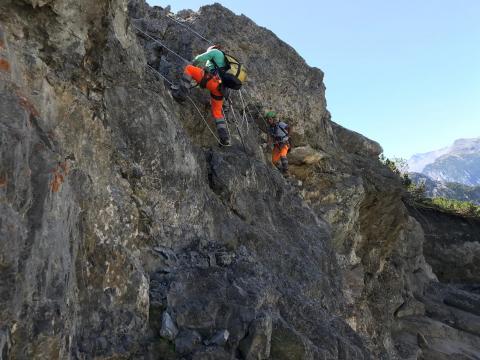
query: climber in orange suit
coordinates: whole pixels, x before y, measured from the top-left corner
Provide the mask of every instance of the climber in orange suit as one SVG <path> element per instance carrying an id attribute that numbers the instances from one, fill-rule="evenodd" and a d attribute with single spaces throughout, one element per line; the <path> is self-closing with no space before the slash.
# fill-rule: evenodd
<path id="1" fill-rule="evenodd" d="M 268 143 L 273 144 L 272 157 L 272 161 L 273 165 L 278 167 L 284 175 L 288 175 L 288 162 L 287 155 L 289 151 L 290 147 L 289 133 L 290 131 L 289 125 L 282 121 L 277 121 L 276 114 L 274 111 L 270 111 L 265 114 L 268 124 L 267 133 L 268 131 Z M 280 161 L 281 167 L 279 164 Z"/>
<path id="2" fill-rule="evenodd" d="M 221 144 L 224 145 L 229 145 L 229 138 L 222 109 L 224 96 L 221 89 L 221 79 L 218 73 L 220 69 L 224 68 L 226 64 L 225 56 L 216 44 L 208 48 L 206 52 L 195 57 L 193 61 L 193 65 L 188 65 L 185 67 L 178 91 L 171 93 L 176 100 L 183 101 L 188 93 L 192 79 L 201 87 L 209 90 L 211 98 L 211 112 L 214 119 Z M 195 65 L 200 65 L 204 66 L 203 68 Z"/>

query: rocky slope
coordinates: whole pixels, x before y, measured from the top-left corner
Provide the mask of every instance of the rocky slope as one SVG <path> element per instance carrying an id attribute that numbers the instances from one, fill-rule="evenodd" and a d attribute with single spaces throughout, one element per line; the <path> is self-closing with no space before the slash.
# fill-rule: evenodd
<path id="1" fill-rule="evenodd" d="M 250 75 L 245 101 L 251 110 L 250 123 L 242 123 L 234 133 L 233 112 L 243 110 L 238 94 L 232 96 L 235 105 L 228 111 L 234 146 L 220 149 L 192 106 L 174 103 L 165 83 L 146 70 L 147 63 L 174 80 L 180 73 L 181 63 L 152 41 L 135 31 L 136 26 L 151 33 L 188 59 L 206 45 L 181 26 L 165 18 L 165 9 L 148 7 L 143 1 L 102 0 L 77 2 L 72 0 L 1 0 L 0 9 L 0 355 L 6 359 L 428 359 L 452 358 L 473 359 L 480 356 L 475 322 L 455 327 L 440 313 L 431 316 L 425 309 L 438 303 L 461 304 L 460 311 L 475 313 L 478 299 L 472 289 L 443 288 L 423 258 L 423 230 L 403 204 L 401 182 L 377 160 L 381 146 L 330 121 L 326 105 L 322 71 L 308 67 L 297 53 L 270 32 L 218 5 L 203 7 L 199 13 L 183 11 L 177 17 L 212 39 L 225 44 L 246 64 Z M 262 119 L 258 114 L 267 108 L 277 109 L 294 127 L 295 149 L 290 155 L 294 180 L 286 180 L 270 166 L 262 149 Z M 203 114 L 208 115 L 208 96 L 199 90 L 193 96 Z M 448 339 L 448 347 L 439 349 L 437 344 Z"/>
<path id="2" fill-rule="evenodd" d="M 480 219 L 441 212 L 427 207 L 418 207 L 410 209 L 411 213 L 417 218 L 425 231 L 424 255 L 441 282 L 450 283 L 480 284 Z"/>
<path id="3" fill-rule="evenodd" d="M 457 215 L 441 212 L 435 209 L 417 206 L 408 208 L 410 212 L 420 223 L 425 232 L 424 253 L 426 259 L 441 282 L 433 282 L 427 287 L 419 305 L 424 315 L 414 318 L 410 317 L 405 319 L 411 331 L 410 340 L 419 342 L 426 359 L 476 359 L 480 357 L 478 348 L 480 332 L 480 219 L 464 217 Z M 429 335 L 418 341 L 418 334 Z"/>

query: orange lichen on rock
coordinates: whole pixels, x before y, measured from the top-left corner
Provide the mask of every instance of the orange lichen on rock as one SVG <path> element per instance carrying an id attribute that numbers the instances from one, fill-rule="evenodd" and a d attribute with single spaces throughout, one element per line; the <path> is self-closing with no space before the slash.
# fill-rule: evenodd
<path id="1" fill-rule="evenodd" d="M 6 186 L 7 185 L 7 181 L 6 177 L 2 176 L 0 178 L 0 188 L 2 188 Z"/>
<path id="2" fill-rule="evenodd" d="M 6 59 L 0 58 L 0 70 L 2 71 L 9 72 L 10 70 L 10 65 L 8 61 Z"/>
<path id="3" fill-rule="evenodd" d="M 66 161 L 59 163 L 59 166 L 65 174 L 66 176 L 68 173 L 68 165 L 67 161 Z"/>
<path id="4" fill-rule="evenodd" d="M 20 105 L 32 115 L 36 117 L 40 116 L 38 112 L 32 103 L 25 97 L 20 94 L 17 93 L 17 97 L 18 95 Z"/>
<path id="5" fill-rule="evenodd" d="M 54 171 L 53 172 L 53 178 L 51 182 L 50 183 L 50 187 L 52 192 L 57 192 L 60 190 L 61 186 L 65 179 L 65 178 L 68 174 L 68 167 L 67 160 L 63 162 L 58 164 Z"/>
<path id="6" fill-rule="evenodd" d="M 52 192 L 58 192 L 64 180 L 64 176 L 60 173 L 58 172 L 54 172 L 54 177 L 51 182 L 50 184 Z"/>

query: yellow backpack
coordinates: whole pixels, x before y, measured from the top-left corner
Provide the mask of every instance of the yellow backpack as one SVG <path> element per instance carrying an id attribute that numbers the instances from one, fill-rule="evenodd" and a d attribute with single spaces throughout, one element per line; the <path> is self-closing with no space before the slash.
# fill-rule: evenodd
<path id="1" fill-rule="evenodd" d="M 219 70 L 219 74 L 222 80 L 223 85 L 227 87 L 235 90 L 239 90 L 247 78 L 247 72 L 244 65 L 241 63 L 234 57 L 228 54 L 222 52 L 225 57 L 225 62 L 226 66 L 222 68 L 218 68 L 215 63 L 214 63 L 218 70 Z"/>
<path id="2" fill-rule="evenodd" d="M 239 62 L 236 58 L 230 55 L 226 54 L 225 55 L 226 63 L 228 64 L 226 73 L 233 75 L 233 76 L 239 80 L 241 84 L 246 81 L 247 77 L 247 72 L 245 66 Z"/>

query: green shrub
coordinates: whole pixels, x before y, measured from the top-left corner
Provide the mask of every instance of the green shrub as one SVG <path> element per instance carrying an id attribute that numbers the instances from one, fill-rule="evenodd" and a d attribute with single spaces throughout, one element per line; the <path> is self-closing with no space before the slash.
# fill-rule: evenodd
<path id="1" fill-rule="evenodd" d="M 439 198 L 432 198 L 432 204 L 442 209 L 462 215 L 472 216 L 476 216 L 476 217 L 480 216 L 480 206 L 475 206 L 472 202 L 449 199 L 439 197 Z"/>
<path id="2" fill-rule="evenodd" d="M 379 157 L 380 162 L 387 166 L 391 171 L 399 177 L 402 183 L 411 195 L 415 198 L 423 198 L 425 195 L 425 183 L 415 185 L 410 178 L 408 174 L 408 163 L 406 159 L 396 157 L 391 159 L 387 158 L 381 153 Z"/>
<path id="3" fill-rule="evenodd" d="M 425 181 L 421 181 L 417 184 L 413 183 L 410 179 L 410 184 L 407 185 L 407 190 L 409 194 L 413 199 L 415 201 L 421 201 L 426 198 L 426 188 Z"/>

